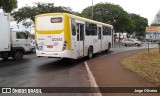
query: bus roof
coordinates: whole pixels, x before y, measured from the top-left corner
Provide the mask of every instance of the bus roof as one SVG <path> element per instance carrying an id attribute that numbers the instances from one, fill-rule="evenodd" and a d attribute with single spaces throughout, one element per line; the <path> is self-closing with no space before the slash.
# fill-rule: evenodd
<path id="1" fill-rule="evenodd" d="M 114 27 L 112 25 L 100 22 L 93 20 L 85 18 L 78 16 L 67 13 L 46 13 L 44 14 L 36 15 L 36 19 L 38 17 L 44 16 L 57 15 L 68 15 L 69 17 L 81 20 L 88 22 L 89 22 L 102 25 L 107 26 Z"/>

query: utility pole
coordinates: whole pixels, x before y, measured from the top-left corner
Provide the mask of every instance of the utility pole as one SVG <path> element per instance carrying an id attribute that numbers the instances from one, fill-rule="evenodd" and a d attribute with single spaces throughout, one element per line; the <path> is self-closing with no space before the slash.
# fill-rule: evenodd
<path id="1" fill-rule="evenodd" d="M 91 18 L 93 21 L 93 0 L 92 1 L 92 9 Z"/>

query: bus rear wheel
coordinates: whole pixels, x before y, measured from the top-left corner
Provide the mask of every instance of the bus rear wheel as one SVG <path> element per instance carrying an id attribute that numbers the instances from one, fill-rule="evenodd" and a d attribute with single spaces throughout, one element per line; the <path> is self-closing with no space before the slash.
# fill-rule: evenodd
<path id="1" fill-rule="evenodd" d="M 108 53 L 110 51 L 111 45 L 109 42 L 108 47 L 105 51 Z"/>
<path id="2" fill-rule="evenodd" d="M 107 51 L 110 51 L 111 45 L 109 42 Z"/>
<path id="3" fill-rule="evenodd" d="M 91 47 L 89 47 L 88 52 L 88 57 L 89 59 L 93 58 L 93 48 Z"/>

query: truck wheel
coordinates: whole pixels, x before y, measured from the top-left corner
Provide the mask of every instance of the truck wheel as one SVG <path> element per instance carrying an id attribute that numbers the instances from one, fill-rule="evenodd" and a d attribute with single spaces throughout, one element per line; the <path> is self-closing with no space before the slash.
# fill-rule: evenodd
<path id="1" fill-rule="evenodd" d="M 91 47 L 89 47 L 88 52 L 88 57 L 89 59 L 93 58 L 93 48 Z"/>
<path id="2" fill-rule="evenodd" d="M 23 59 L 23 52 L 21 51 L 16 51 L 14 54 L 13 58 L 15 61 L 19 61 Z"/>
<path id="3" fill-rule="evenodd" d="M 4 52 L 2 55 L 3 60 L 7 60 L 9 57 L 9 56 L 8 52 Z"/>
<path id="4" fill-rule="evenodd" d="M 31 50 L 32 53 L 35 53 L 36 51 L 35 47 L 34 49 L 33 47 Z"/>

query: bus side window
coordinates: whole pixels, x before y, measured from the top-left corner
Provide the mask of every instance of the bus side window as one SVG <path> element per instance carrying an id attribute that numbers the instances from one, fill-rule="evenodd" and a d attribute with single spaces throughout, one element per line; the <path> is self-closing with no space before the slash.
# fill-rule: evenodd
<path id="1" fill-rule="evenodd" d="M 71 19 L 71 22 L 72 34 L 74 37 L 76 34 L 76 27 L 75 20 L 73 19 Z"/>
<path id="2" fill-rule="evenodd" d="M 82 24 L 80 24 L 80 41 L 83 41 L 84 39 L 84 25 Z"/>
<path id="3" fill-rule="evenodd" d="M 98 39 L 101 39 L 101 27 L 98 27 Z"/>
<path id="4" fill-rule="evenodd" d="M 90 23 L 86 22 L 85 23 L 85 32 L 87 36 L 90 36 L 91 31 L 90 30 Z"/>
<path id="5" fill-rule="evenodd" d="M 91 35 L 96 36 L 97 34 L 97 25 L 92 23 L 90 23 L 90 27 Z"/>
<path id="6" fill-rule="evenodd" d="M 106 35 L 111 35 L 111 27 L 108 27 L 107 33 L 109 33 Z"/>
<path id="7" fill-rule="evenodd" d="M 106 35 L 107 35 L 107 29 L 104 25 L 103 27 L 103 36 Z"/>

